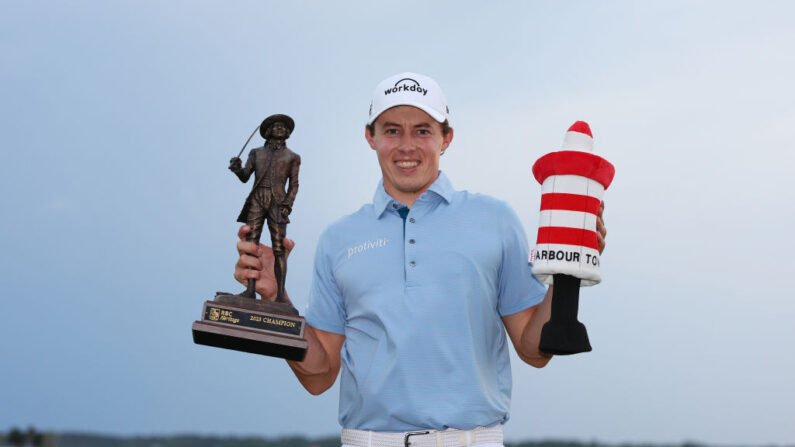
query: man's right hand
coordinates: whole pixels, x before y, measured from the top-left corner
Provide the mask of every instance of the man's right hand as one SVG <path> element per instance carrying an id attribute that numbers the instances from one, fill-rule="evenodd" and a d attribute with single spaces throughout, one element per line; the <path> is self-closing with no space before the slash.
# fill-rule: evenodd
<path id="1" fill-rule="evenodd" d="M 246 238 L 251 229 L 248 225 L 243 225 L 238 232 L 239 240 L 237 247 L 239 258 L 235 266 L 234 278 L 242 284 L 247 285 L 248 279 L 256 279 L 256 290 L 265 300 L 274 301 L 276 297 L 278 287 L 274 273 L 274 256 L 271 247 L 265 245 L 247 241 Z M 288 257 L 296 243 L 290 239 L 284 237 L 285 257 Z"/>
<path id="2" fill-rule="evenodd" d="M 242 168 L 242 160 L 238 157 L 234 157 L 230 159 L 230 163 L 228 168 L 233 171 L 241 170 Z"/>
<path id="3" fill-rule="evenodd" d="M 303 362 L 288 361 L 288 363 L 303 386 L 313 395 L 319 394 L 330 388 L 336 380 L 341 366 L 341 349 L 346 336 L 317 329 L 307 324 L 304 336 L 309 344 L 307 354 Z M 245 225 L 240 228 L 238 235 L 240 239 L 237 246 L 240 257 L 235 267 L 234 278 L 246 286 L 249 278 L 256 279 L 256 290 L 265 300 L 274 301 L 277 293 L 277 285 L 273 271 L 274 257 L 271 247 L 246 241 L 246 237 L 251 230 L 249 226 Z M 295 246 L 295 242 L 285 237 L 283 241 L 287 256 Z"/>

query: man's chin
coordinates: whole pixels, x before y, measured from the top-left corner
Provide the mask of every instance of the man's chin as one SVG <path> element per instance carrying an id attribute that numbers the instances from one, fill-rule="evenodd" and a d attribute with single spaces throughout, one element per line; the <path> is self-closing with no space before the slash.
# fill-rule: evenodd
<path id="1" fill-rule="evenodd" d="M 407 194 L 415 194 L 425 189 L 426 185 L 425 183 L 417 182 L 408 182 L 404 183 L 398 184 L 396 189 L 402 193 Z"/>

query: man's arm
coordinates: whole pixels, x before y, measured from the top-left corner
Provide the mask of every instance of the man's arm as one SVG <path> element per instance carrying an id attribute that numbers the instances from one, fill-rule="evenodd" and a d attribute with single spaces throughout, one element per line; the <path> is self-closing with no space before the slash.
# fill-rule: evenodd
<path id="1" fill-rule="evenodd" d="M 553 286 L 550 286 L 542 302 L 535 306 L 515 314 L 504 316 L 502 321 L 518 355 L 526 363 L 539 368 L 544 367 L 553 356 L 539 350 L 541 331 L 545 323 L 549 321 L 551 314 L 551 305 L 553 293 Z M 603 221 L 604 202 L 602 202 L 597 216 L 597 236 L 600 255 L 605 247 L 606 228 Z"/>
<path id="2" fill-rule="evenodd" d="M 336 380 L 341 364 L 340 352 L 345 339 L 344 335 L 323 331 L 307 325 L 304 333 L 309 345 L 305 359 L 301 362 L 291 361 L 287 362 L 300 382 L 308 392 L 314 395 L 322 394 L 333 385 Z"/>
<path id="3" fill-rule="evenodd" d="M 320 394 L 332 386 L 336 379 L 340 368 L 340 352 L 345 339 L 344 335 L 337 334 L 320 330 L 307 325 L 304 335 L 308 343 L 308 347 L 305 359 L 301 362 L 288 361 L 289 365 L 302 385 L 313 395 Z M 237 248 L 240 256 L 236 264 L 234 278 L 246 286 L 248 279 L 256 279 L 256 291 L 266 300 L 273 301 L 276 297 L 277 285 L 273 270 L 274 257 L 271 248 L 262 244 L 258 245 L 252 242 L 246 241 L 246 236 L 251 229 L 246 224 L 240 228 L 238 235 L 240 239 Z M 292 240 L 285 238 L 284 243 L 287 257 L 296 244 Z"/>
<path id="4" fill-rule="evenodd" d="M 518 355 L 523 361 L 535 367 L 540 368 L 544 367 L 553 356 L 543 352 L 538 349 L 540 341 L 542 327 L 550 318 L 552 295 L 552 287 L 549 287 L 542 302 L 537 305 L 514 314 L 502 317 L 502 321 Z"/>

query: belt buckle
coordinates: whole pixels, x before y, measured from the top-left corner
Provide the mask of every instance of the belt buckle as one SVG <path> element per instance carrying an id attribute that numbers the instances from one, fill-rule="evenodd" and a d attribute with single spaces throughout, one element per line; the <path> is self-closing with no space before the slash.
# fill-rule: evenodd
<path id="1" fill-rule="evenodd" d="M 404 441 L 404 447 L 410 447 L 410 443 L 409 439 L 411 436 L 418 435 L 423 435 L 430 434 L 430 431 L 415 431 L 413 432 L 408 432 L 405 434 Z"/>

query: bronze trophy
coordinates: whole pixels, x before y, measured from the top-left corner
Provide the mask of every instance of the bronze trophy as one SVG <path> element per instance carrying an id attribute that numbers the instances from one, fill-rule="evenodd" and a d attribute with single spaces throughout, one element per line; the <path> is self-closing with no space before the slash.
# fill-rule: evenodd
<path id="1" fill-rule="evenodd" d="M 246 223 L 251 229 L 246 239 L 258 244 L 265 222 L 270 233 L 274 260 L 274 274 L 277 284 L 277 295 L 275 301 L 257 299 L 255 290 L 256 280 L 249 278 L 247 289 L 239 294 L 217 292 L 214 300 L 204 302 L 202 319 L 193 323 L 192 328 L 194 343 L 293 360 L 303 360 L 308 344 L 303 337 L 305 321 L 285 296 L 286 254 L 283 242 L 286 235 L 286 227 L 298 189 L 299 156 L 286 147 L 286 142 L 294 128 L 294 120 L 287 115 L 277 114 L 267 118 L 252 133 L 238 156 L 231 159 L 229 168 L 245 184 L 253 173 L 255 177 L 254 185 L 238 218 L 238 222 Z M 250 150 L 245 167 L 239 158 L 258 129 L 265 142 L 264 146 Z"/>

